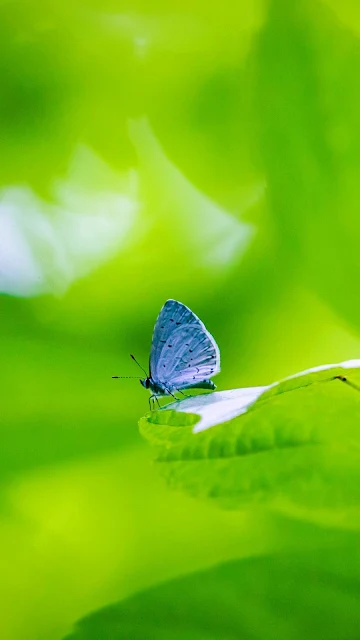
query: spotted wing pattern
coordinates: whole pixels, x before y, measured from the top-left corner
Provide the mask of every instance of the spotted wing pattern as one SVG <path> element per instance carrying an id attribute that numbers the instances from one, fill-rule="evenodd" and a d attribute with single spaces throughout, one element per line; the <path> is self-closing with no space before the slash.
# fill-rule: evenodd
<path id="1" fill-rule="evenodd" d="M 178 326 L 196 325 L 205 329 L 204 325 L 194 313 L 187 307 L 183 304 L 172 299 L 166 301 L 159 314 L 154 328 L 150 358 L 150 373 L 152 377 L 156 376 L 160 355 L 169 337 Z"/>
<path id="2" fill-rule="evenodd" d="M 220 354 L 216 342 L 200 320 L 184 305 L 170 299 L 164 306 L 160 313 L 154 330 L 153 345 L 150 362 L 152 379 L 171 390 L 183 389 L 205 380 L 217 374 L 220 370 Z"/>

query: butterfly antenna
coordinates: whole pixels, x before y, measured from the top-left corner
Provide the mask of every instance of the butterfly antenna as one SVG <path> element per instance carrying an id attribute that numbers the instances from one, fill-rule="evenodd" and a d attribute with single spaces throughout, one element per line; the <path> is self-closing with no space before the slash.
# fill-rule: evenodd
<path id="1" fill-rule="evenodd" d="M 134 356 L 135 355 L 130 354 L 130 356 L 135 362 L 142 370 L 145 374 L 147 378 L 148 377 L 148 373 L 145 370 L 139 363 Z"/>
<path id="2" fill-rule="evenodd" d="M 127 379 L 125 378 L 129 379 L 131 378 L 134 379 L 139 379 L 139 377 L 137 376 L 112 376 L 112 378 L 117 379 Z"/>

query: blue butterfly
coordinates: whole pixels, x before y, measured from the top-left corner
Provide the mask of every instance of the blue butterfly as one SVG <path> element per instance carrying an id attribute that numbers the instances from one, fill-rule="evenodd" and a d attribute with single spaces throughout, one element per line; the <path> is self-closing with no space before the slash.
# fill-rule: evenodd
<path id="1" fill-rule="evenodd" d="M 220 354 L 219 349 L 214 339 L 197 316 L 186 305 L 171 299 L 166 301 L 159 314 L 154 329 L 149 363 L 150 373 L 146 378 L 140 380 L 141 384 L 152 393 L 149 402 L 151 407 L 151 400 L 158 402 L 158 396 L 174 395 L 175 392 L 180 392 L 184 395 L 183 391 L 187 389 L 204 389 L 213 390 L 217 387 L 210 378 L 220 372 Z"/>

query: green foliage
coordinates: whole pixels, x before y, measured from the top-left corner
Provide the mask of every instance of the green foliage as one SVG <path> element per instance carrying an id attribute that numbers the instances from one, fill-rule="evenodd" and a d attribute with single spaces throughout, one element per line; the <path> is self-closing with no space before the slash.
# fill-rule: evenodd
<path id="1" fill-rule="evenodd" d="M 218 393 L 202 396 L 203 405 L 219 413 L 219 424 L 199 433 L 193 433 L 196 415 L 182 412 L 182 406 L 193 401 L 180 401 L 175 410 L 160 410 L 140 420 L 141 434 L 158 448 L 157 463 L 162 473 L 173 487 L 180 487 L 195 495 L 209 498 L 227 507 L 240 508 L 262 505 L 287 514 L 325 524 L 354 528 L 360 528 L 360 374 L 358 368 L 348 369 L 337 367 L 292 378 L 269 388 L 249 408 L 247 412 L 223 424 Z"/>
<path id="2" fill-rule="evenodd" d="M 326 372 L 288 381 L 266 391 L 246 413 L 197 434 L 203 418 L 185 402 L 141 421 L 142 432 L 157 449 L 158 463 L 151 465 L 152 453 L 135 426 L 147 408 L 147 395 L 137 380 L 111 380 L 112 375 L 136 376 L 139 372 L 127 356 L 131 351 L 146 368 L 155 317 L 166 298 L 178 298 L 197 313 L 218 341 L 223 367 L 216 381 L 220 389 L 266 384 L 317 364 L 360 357 L 359 250 L 360 4 L 333 0 L 222 2 L 83 0 L 78 1 L 26 2 L 0 2 L 0 284 L 7 284 L 0 299 L 1 404 L 0 411 L 0 562 L 1 638 L 8 640 L 56 640 L 70 631 L 73 621 L 110 602 L 128 597 L 165 581 L 160 613 L 149 631 L 150 610 L 136 608 L 138 631 L 149 640 L 166 616 L 165 639 L 177 633 L 170 626 L 177 595 L 190 624 L 185 633 L 223 636 L 227 618 L 235 621 L 238 599 L 231 608 L 232 581 L 226 587 L 220 568 L 198 578 L 214 594 L 209 608 L 197 598 L 185 604 L 172 580 L 181 573 L 190 575 L 183 589 L 191 589 L 196 572 L 223 562 L 248 558 L 240 567 L 254 566 L 258 554 L 266 555 L 276 577 L 264 591 L 261 607 L 246 598 L 252 578 L 245 568 L 246 584 L 235 578 L 248 609 L 247 625 L 234 621 L 234 637 L 326 638 L 352 640 L 360 635 L 350 590 L 359 598 L 358 538 L 347 544 L 342 537 L 359 528 L 358 392 Z M 35 262 L 34 280 L 45 274 L 48 294 L 36 296 L 24 286 Z M 115 635 L 103 616 L 98 623 L 98 638 Z M 267 582 L 266 571 L 254 570 L 257 591 Z M 184 492 L 170 492 L 157 469 Z M 317 553 L 300 560 L 303 544 Z M 359 387 L 358 372 L 346 372 Z M 333 554 L 324 551 L 331 537 Z M 297 617 L 287 619 L 298 603 Z M 292 583 L 294 597 L 283 587 Z"/>
<path id="3" fill-rule="evenodd" d="M 269 180 L 268 200 L 276 230 L 280 260 L 295 273 L 300 269 L 302 278 L 355 326 L 359 327 L 359 297 L 353 294 L 353 278 L 359 277 L 358 246 L 360 236 L 357 211 L 359 196 L 359 182 L 355 176 L 359 174 L 359 115 L 354 106 L 360 99 L 360 77 L 352 71 L 360 63 L 360 48 L 358 36 L 344 26 L 344 19 L 337 20 L 327 7 L 331 2 L 315 5 L 302 0 L 296 3 L 274 0 L 269 3 L 266 28 L 261 32 L 254 53 L 256 72 L 253 95 L 257 136 L 255 142 L 260 163 Z"/>
<path id="4" fill-rule="evenodd" d="M 65 640 L 155 640 L 290 640 L 320 640 L 355 640 L 358 636 L 360 617 L 358 598 L 360 590 L 360 574 L 359 553 L 354 564 L 353 554 L 359 542 L 358 536 L 343 536 L 338 543 L 310 553 L 276 555 L 236 560 L 162 585 L 91 614 L 77 623 L 74 632 Z"/>

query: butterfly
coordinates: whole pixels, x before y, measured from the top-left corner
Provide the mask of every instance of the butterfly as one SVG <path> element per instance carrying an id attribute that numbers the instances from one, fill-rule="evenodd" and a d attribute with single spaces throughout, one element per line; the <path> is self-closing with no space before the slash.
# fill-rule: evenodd
<path id="1" fill-rule="evenodd" d="M 159 404 L 158 397 L 170 395 L 176 399 L 175 392 L 179 392 L 185 395 L 183 391 L 189 389 L 204 389 L 213 390 L 217 387 L 210 378 L 220 372 L 220 352 L 215 340 L 198 317 L 185 305 L 173 299 L 168 299 L 159 313 L 154 329 L 149 364 L 149 374 L 145 379 L 140 379 L 140 383 L 151 392 L 149 403 L 151 408 L 151 399 Z M 135 360 L 134 356 L 130 356 Z"/>

